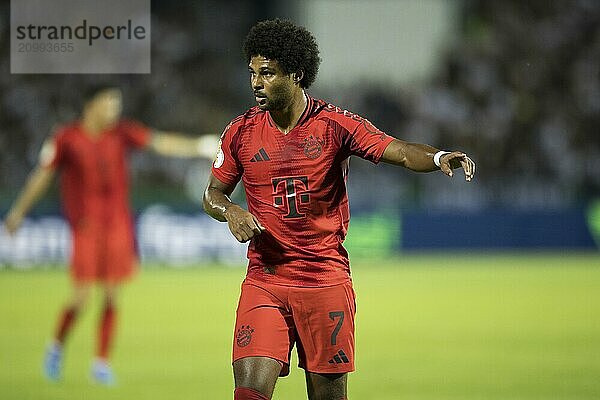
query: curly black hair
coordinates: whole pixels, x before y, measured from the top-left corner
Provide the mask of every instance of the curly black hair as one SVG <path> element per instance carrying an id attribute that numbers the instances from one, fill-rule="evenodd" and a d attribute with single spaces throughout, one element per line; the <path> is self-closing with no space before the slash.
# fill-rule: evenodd
<path id="1" fill-rule="evenodd" d="M 300 82 L 301 88 L 308 88 L 315 81 L 321 60 L 317 43 L 314 37 L 306 28 L 299 26 L 288 20 L 273 19 L 259 22 L 251 28 L 244 42 L 244 52 L 248 63 L 253 56 L 262 56 L 268 59 L 276 60 L 286 74 L 303 71 L 303 77 Z"/>

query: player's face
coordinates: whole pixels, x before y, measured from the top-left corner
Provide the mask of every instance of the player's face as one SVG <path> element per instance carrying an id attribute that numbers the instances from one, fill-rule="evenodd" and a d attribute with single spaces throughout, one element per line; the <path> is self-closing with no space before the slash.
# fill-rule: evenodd
<path id="1" fill-rule="evenodd" d="M 250 82 L 258 107 L 263 110 L 276 111 L 284 109 L 290 105 L 293 98 L 294 82 L 291 74 L 286 74 L 281 68 L 276 60 L 270 60 L 262 56 L 255 56 L 251 58 L 248 68 L 250 75 Z"/>
<path id="2" fill-rule="evenodd" d="M 112 124 L 118 121 L 121 115 L 122 109 L 122 95 L 120 90 L 116 89 L 108 89 L 97 94 L 92 101 L 92 109 L 96 118 L 104 124 Z"/>

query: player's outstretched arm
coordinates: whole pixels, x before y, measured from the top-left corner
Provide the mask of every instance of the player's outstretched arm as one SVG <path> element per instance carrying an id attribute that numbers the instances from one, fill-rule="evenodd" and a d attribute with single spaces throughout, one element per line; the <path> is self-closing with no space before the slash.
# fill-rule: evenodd
<path id="1" fill-rule="evenodd" d="M 155 131 L 152 135 L 152 139 L 149 145 L 150 149 L 161 155 L 173 157 L 188 158 L 203 157 L 201 158 L 213 159 L 218 149 L 218 144 L 219 138 L 215 135 L 205 135 L 198 137 L 192 137 L 177 133 L 171 132 Z"/>
<path id="2" fill-rule="evenodd" d="M 425 144 L 409 143 L 395 138 L 387 147 L 380 161 L 392 164 L 402 166 L 416 172 L 428 172 L 440 170 L 450 177 L 454 175 L 452 169 L 461 168 L 464 170 L 466 180 L 471 182 L 475 173 L 475 163 L 465 153 L 459 152 L 443 152 L 431 146 Z"/>
<path id="3" fill-rule="evenodd" d="M 38 166 L 30 175 L 24 188 L 18 196 L 13 205 L 6 215 L 4 223 L 6 230 L 12 235 L 19 228 L 28 212 L 47 190 L 55 174 L 55 170 L 49 167 Z"/>
<path id="4" fill-rule="evenodd" d="M 208 215 L 217 220 L 223 222 L 227 222 L 231 232 L 239 242 L 246 242 L 253 237 L 262 233 L 265 229 L 260 223 L 256 217 L 230 200 L 230 196 L 236 185 L 226 185 L 211 174 L 203 198 L 203 206 Z"/>

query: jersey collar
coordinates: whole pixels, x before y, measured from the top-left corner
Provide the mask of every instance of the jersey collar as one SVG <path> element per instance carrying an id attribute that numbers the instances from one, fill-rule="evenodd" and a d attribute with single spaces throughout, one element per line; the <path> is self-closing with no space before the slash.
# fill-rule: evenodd
<path id="1" fill-rule="evenodd" d="M 307 95 L 303 89 L 303 94 L 305 101 L 305 107 L 295 127 L 286 134 L 284 135 L 286 136 L 297 128 L 307 120 L 311 113 L 314 101 L 311 96 Z M 270 126 L 275 129 L 279 131 L 271 116 L 270 112 L 267 112 L 267 118 Z"/>

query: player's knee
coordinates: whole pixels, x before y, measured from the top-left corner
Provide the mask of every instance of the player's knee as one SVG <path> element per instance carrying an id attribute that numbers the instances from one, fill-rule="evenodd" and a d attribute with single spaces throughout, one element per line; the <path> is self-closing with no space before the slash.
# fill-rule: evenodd
<path id="1" fill-rule="evenodd" d="M 86 304 L 86 300 L 79 297 L 76 297 L 72 299 L 68 305 L 68 306 L 76 312 L 81 312 L 84 308 Z"/>
<path id="2" fill-rule="evenodd" d="M 264 394 L 254 389 L 246 387 L 236 387 L 234 394 L 234 400 L 270 400 L 270 397 L 268 397 Z"/>
<path id="3" fill-rule="evenodd" d="M 309 393 L 309 397 L 308 395 L 309 400 L 348 400 L 347 396 L 345 394 L 341 394 L 337 391 L 322 391 L 318 393 L 312 392 L 314 393 Z"/>
<path id="4" fill-rule="evenodd" d="M 245 393 L 246 389 L 254 391 L 260 393 L 268 399 L 272 395 L 274 388 L 275 383 L 271 380 L 264 376 L 258 376 L 254 374 L 250 373 L 244 373 L 240 374 L 235 374 L 236 388 L 244 389 L 241 391 Z M 240 397 L 240 399 L 253 399 L 256 397 Z M 257 399 L 262 399 L 262 397 L 257 397 Z M 235 397 L 236 400 L 239 398 Z"/>
<path id="5" fill-rule="evenodd" d="M 110 296 L 105 296 L 104 299 L 104 303 L 105 307 L 116 307 L 117 305 L 117 301 L 116 297 Z"/>
<path id="6" fill-rule="evenodd" d="M 107 307 L 108 306 L 115 306 L 117 305 L 118 295 L 117 289 L 112 287 L 106 287 L 104 290 L 104 301 Z"/>
<path id="7" fill-rule="evenodd" d="M 319 395 L 309 395 L 309 400 L 348 400 L 348 396 L 334 393 L 323 393 Z"/>
<path id="8" fill-rule="evenodd" d="M 307 388 L 309 400 L 347 400 L 347 373 L 337 374 L 327 374 L 307 373 Z"/>
<path id="9" fill-rule="evenodd" d="M 90 290 L 84 289 L 78 289 L 75 293 L 71 299 L 69 304 L 71 308 L 80 313 L 86 306 L 90 297 Z"/>

